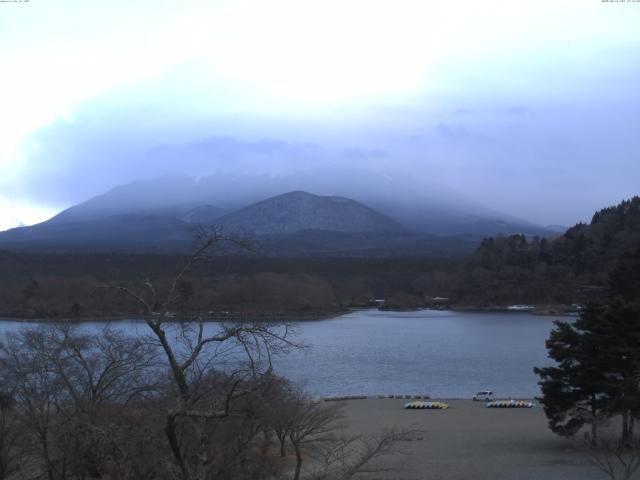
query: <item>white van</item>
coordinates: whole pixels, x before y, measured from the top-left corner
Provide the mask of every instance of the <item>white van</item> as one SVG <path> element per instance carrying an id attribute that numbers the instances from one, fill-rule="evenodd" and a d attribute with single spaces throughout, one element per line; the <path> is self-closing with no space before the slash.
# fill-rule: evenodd
<path id="1" fill-rule="evenodd" d="M 476 401 L 490 401 L 494 400 L 494 395 L 492 391 L 479 391 L 473 396 L 473 400 Z"/>

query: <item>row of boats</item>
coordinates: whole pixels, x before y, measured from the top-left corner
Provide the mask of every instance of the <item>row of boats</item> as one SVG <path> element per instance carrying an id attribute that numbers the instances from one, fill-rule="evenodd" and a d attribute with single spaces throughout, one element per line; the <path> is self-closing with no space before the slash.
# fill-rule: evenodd
<path id="1" fill-rule="evenodd" d="M 433 401 L 413 401 L 405 404 L 405 409 L 448 409 L 449 405 L 443 402 Z"/>
<path id="2" fill-rule="evenodd" d="M 532 408 L 536 406 L 533 402 L 521 400 L 495 400 L 493 401 L 487 402 L 486 407 L 489 408 Z"/>
<path id="3" fill-rule="evenodd" d="M 535 404 L 532 402 L 523 400 L 496 400 L 485 403 L 487 408 L 534 408 Z M 448 409 L 449 405 L 446 403 L 437 401 L 413 401 L 405 404 L 404 409 Z"/>

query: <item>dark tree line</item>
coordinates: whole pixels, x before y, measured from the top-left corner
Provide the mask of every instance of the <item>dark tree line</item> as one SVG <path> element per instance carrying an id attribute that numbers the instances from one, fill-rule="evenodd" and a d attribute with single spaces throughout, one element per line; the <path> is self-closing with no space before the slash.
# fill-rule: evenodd
<path id="1" fill-rule="evenodd" d="M 184 276 L 180 288 L 185 313 L 195 314 L 212 311 L 216 314 L 229 311 L 238 316 L 275 316 L 280 315 L 303 317 L 330 315 L 352 306 L 365 306 L 370 299 L 408 295 L 422 306 L 426 296 L 449 296 L 458 264 L 453 261 L 429 261 L 410 259 L 310 259 L 237 258 L 216 258 L 196 266 Z M 114 278 L 126 279 L 132 284 L 140 279 L 141 274 L 149 274 L 158 289 L 167 289 L 173 278 L 174 270 L 180 267 L 178 260 L 187 261 L 185 257 L 112 254 L 88 255 L 32 255 L 0 252 L 0 314 L 7 316 L 78 320 L 84 318 L 142 315 L 145 309 L 129 297 L 95 289 Z"/>
<path id="2" fill-rule="evenodd" d="M 479 304 L 498 305 L 507 303 L 570 304 L 576 302 L 584 303 L 599 290 L 608 287 L 610 273 L 618 267 L 622 258 L 640 251 L 640 197 L 635 197 L 619 204 L 596 212 L 589 224 L 580 223 L 569 229 L 564 234 L 552 239 L 538 238 L 527 239 L 523 234 L 484 239 L 476 252 L 463 263 L 454 296 L 462 302 Z"/>

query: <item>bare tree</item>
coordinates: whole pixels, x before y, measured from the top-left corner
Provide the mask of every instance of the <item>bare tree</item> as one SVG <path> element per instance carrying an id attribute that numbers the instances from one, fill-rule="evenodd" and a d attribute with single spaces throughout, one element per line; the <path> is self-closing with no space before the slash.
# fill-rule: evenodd
<path id="1" fill-rule="evenodd" d="M 15 405 L 15 401 L 10 393 L 6 392 L 0 391 L 0 480 L 7 479 L 16 467 L 17 454 L 15 445 L 20 435 L 19 431 L 16 425 L 14 416 L 12 411 Z"/>
<path id="2" fill-rule="evenodd" d="M 271 356 L 287 351 L 294 345 L 290 338 L 291 330 L 289 325 L 251 322 L 225 322 L 207 327 L 202 316 L 197 316 L 188 321 L 173 322 L 169 311 L 179 304 L 178 288 L 184 277 L 197 263 L 206 260 L 214 249 L 230 245 L 243 249 L 250 249 L 250 243 L 244 238 L 226 235 L 214 228 L 208 230 L 201 228 L 196 233 L 196 248 L 172 281 L 166 294 L 162 295 L 149 278 L 138 289 L 122 283 L 114 288 L 134 299 L 142 308 L 146 315 L 145 321 L 151 332 L 155 343 L 161 348 L 170 371 L 175 392 L 175 405 L 167 411 L 164 429 L 174 460 L 184 479 L 207 479 L 207 470 L 212 461 L 209 440 L 204 427 L 211 427 L 214 421 L 246 414 L 233 409 L 233 400 L 243 396 L 256 394 L 260 376 L 272 373 Z M 225 378 L 224 384 L 212 380 L 211 372 L 222 369 L 228 373 L 216 379 Z"/>
<path id="3" fill-rule="evenodd" d="M 309 453 L 320 444 L 332 441 L 336 431 L 342 427 L 338 422 L 342 417 L 342 404 L 336 403 L 329 405 L 319 402 L 299 399 L 290 413 L 291 419 L 288 429 L 289 439 L 294 449 L 296 457 L 296 466 L 293 480 L 299 480 L 301 475 L 304 453 Z"/>
<path id="4" fill-rule="evenodd" d="M 419 429 L 407 428 L 402 429 L 394 426 L 383 430 L 374 435 L 341 435 L 328 442 L 323 442 L 314 454 L 317 468 L 310 477 L 314 480 L 348 480 L 364 474 L 379 474 L 396 472 L 402 469 L 402 465 L 390 461 L 390 457 L 406 454 L 401 443 L 407 441 L 422 433 Z"/>
<path id="5" fill-rule="evenodd" d="M 597 441 L 595 444 L 587 438 L 586 440 L 585 453 L 588 460 L 592 465 L 604 473 L 610 480 L 631 480 L 640 467 L 640 439 L 636 438 L 626 438 L 624 441 L 618 438 L 610 432 L 601 432 Z"/>
<path id="6" fill-rule="evenodd" d="M 126 336 L 121 332 L 109 326 L 103 328 L 96 334 L 80 333 L 75 326 L 68 324 L 57 324 L 42 328 L 30 334 L 38 343 L 38 352 L 47 363 L 52 372 L 62 381 L 74 408 L 80 412 L 89 413 L 101 404 L 118 405 L 127 405 L 132 401 L 143 397 L 156 391 L 158 387 L 155 379 L 159 366 L 157 349 L 143 339 Z"/>
<path id="7" fill-rule="evenodd" d="M 0 353 L 0 368 L 3 384 L 9 388 L 17 404 L 14 410 L 15 417 L 21 428 L 29 433 L 25 446 L 28 456 L 37 452 L 48 479 L 64 478 L 66 468 L 64 451 L 65 447 L 61 442 L 57 442 L 55 436 L 56 424 L 58 420 L 57 405 L 63 401 L 64 391 L 62 383 L 53 373 L 44 358 L 40 353 L 43 342 L 34 330 L 23 330 L 14 334 L 7 334 Z"/>
<path id="8" fill-rule="evenodd" d="M 273 375 L 268 383 L 268 387 L 263 392 L 263 415 L 266 420 L 265 428 L 267 432 L 273 432 L 278 441 L 279 453 L 282 458 L 286 457 L 286 445 L 290 432 L 293 427 L 296 417 L 295 413 L 299 405 L 300 393 L 287 379 Z"/>
<path id="9" fill-rule="evenodd" d="M 105 328 L 97 335 L 81 334 L 71 325 L 50 325 L 38 328 L 22 330 L 8 335 L 0 350 L 0 368 L 3 384 L 10 388 L 15 402 L 12 411 L 12 417 L 26 434 L 21 456 L 39 458 L 42 469 L 50 480 L 67 478 L 71 475 L 81 476 L 86 473 L 96 476 L 107 460 L 123 456 L 115 419 L 120 417 L 132 403 L 156 394 L 158 387 L 155 381 L 157 370 L 154 365 L 155 349 L 139 339 L 127 337 L 113 329 Z"/>
<path id="10" fill-rule="evenodd" d="M 347 432 L 343 411 L 344 404 L 310 400 L 301 392 L 293 388 L 285 381 L 286 388 L 280 387 L 282 394 L 278 410 L 270 410 L 269 419 L 278 439 L 286 434 L 294 450 L 296 461 L 293 480 L 305 478 L 316 480 L 349 480 L 361 474 L 367 474 L 397 471 L 399 466 L 388 462 L 389 457 L 403 453 L 400 443 L 421 432 L 413 428 L 403 429 L 395 427 L 385 429 L 374 435 L 351 434 Z M 281 453 L 284 453 L 284 443 L 281 439 Z M 307 467 L 303 473 L 303 464 L 306 458 Z"/>

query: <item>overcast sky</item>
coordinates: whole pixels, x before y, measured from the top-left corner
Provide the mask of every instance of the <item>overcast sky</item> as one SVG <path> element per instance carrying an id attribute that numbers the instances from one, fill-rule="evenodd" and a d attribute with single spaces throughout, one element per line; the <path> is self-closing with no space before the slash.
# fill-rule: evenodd
<path id="1" fill-rule="evenodd" d="M 527 1 L 325 0 L 137 1 L 32 0 L 26 3 L 0 2 L 0 230 L 44 220 L 61 209 L 134 179 L 181 173 L 198 176 L 221 172 L 284 174 L 319 166 L 346 166 L 404 175 L 445 185 L 489 207 L 545 225 L 589 220 L 593 211 L 640 192 L 640 2 L 613 3 L 599 0 Z"/>

